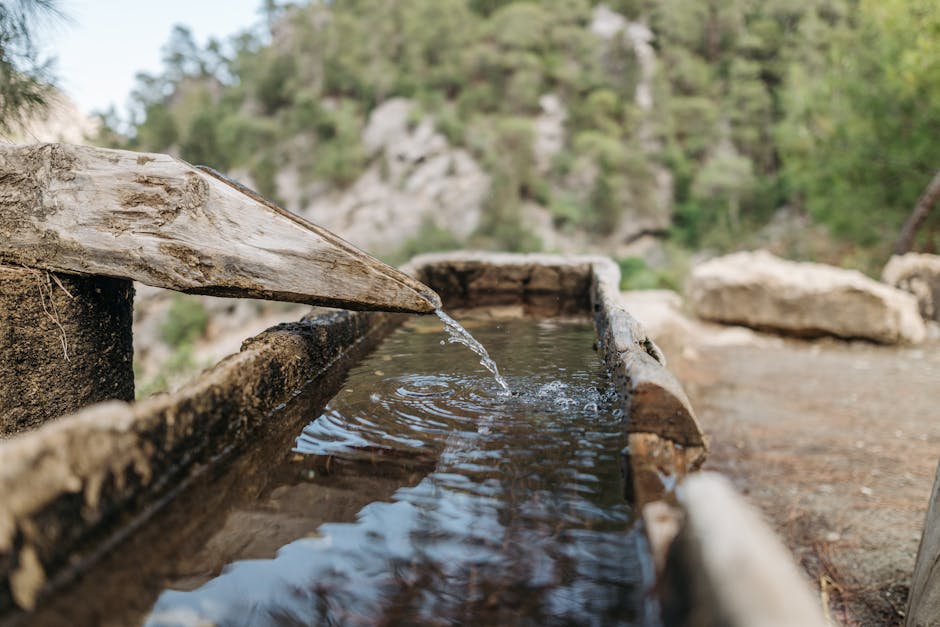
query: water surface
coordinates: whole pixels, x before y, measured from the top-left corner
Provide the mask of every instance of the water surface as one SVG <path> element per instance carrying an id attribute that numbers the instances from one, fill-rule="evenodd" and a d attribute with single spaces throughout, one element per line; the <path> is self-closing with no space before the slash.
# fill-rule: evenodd
<path id="1" fill-rule="evenodd" d="M 389 473 L 391 468 L 415 466 L 423 469 L 413 482 L 376 498 L 357 511 L 353 520 L 325 522 L 280 548 L 269 558 L 234 561 L 202 585 L 166 589 L 155 603 L 148 623 L 155 625 L 213 622 L 221 625 L 306 624 L 372 624 L 603 625 L 656 624 L 644 591 L 645 552 L 623 495 L 619 456 L 626 442 L 601 361 L 592 348 L 594 333 L 589 322 L 520 319 L 466 324 L 500 364 L 513 394 L 509 396 L 471 354 L 441 345 L 440 323 L 424 318 L 394 333 L 376 352 L 352 369 L 343 388 L 303 430 L 293 444 L 294 454 L 308 458 L 333 474 L 310 475 L 311 481 L 327 482 L 346 473 Z M 316 491 L 310 491 L 310 509 L 320 506 Z"/>

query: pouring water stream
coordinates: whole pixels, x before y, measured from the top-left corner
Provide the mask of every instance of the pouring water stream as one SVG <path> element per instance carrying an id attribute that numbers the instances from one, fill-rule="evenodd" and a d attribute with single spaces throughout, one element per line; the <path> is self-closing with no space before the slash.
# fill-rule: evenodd
<path id="1" fill-rule="evenodd" d="M 494 375 L 496 380 L 502 388 L 504 392 L 510 392 L 509 385 L 501 375 L 495 362 L 489 355 L 485 348 L 460 324 L 441 309 L 439 308 L 434 311 L 444 324 L 448 335 L 448 343 L 458 343 L 463 344 L 480 357 L 480 364 Z"/>

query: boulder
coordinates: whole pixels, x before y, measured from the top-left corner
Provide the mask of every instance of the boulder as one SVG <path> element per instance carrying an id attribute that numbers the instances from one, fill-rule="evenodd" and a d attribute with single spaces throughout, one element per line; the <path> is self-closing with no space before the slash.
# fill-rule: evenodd
<path id="1" fill-rule="evenodd" d="M 911 293 L 916 297 L 922 317 L 927 320 L 940 320 L 940 255 L 911 253 L 898 256 L 892 256 L 882 273 L 882 280 L 890 285 Z"/>
<path id="2" fill-rule="evenodd" d="M 348 188 L 327 190 L 310 198 L 298 198 L 296 207 L 289 202 L 286 206 L 360 247 L 380 255 L 394 254 L 407 240 L 422 236 L 424 227 L 432 224 L 460 241 L 469 237 L 479 224 L 490 185 L 490 178 L 466 150 L 451 145 L 446 138 L 435 130 L 433 118 L 425 117 L 416 121 L 412 113 L 415 105 L 411 101 L 397 98 L 385 102 L 373 111 L 362 135 L 363 146 L 372 163 Z"/>
<path id="3" fill-rule="evenodd" d="M 858 272 L 815 263 L 801 263 L 784 260 L 764 251 L 737 253 L 708 261 L 695 267 L 687 285 L 687 297 L 693 312 L 701 318 L 726 323 L 733 323 L 805 337 L 829 335 L 844 338 L 860 338 L 886 344 L 923 342 L 925 338 L 925 325 L 919 314 L 916 300 L 911 294 L 871 279 Z"/>

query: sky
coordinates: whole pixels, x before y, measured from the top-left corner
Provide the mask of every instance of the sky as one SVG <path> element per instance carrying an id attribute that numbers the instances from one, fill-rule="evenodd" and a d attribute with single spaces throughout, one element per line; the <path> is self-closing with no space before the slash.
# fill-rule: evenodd
<path id="1" fill-rule="evenodd" d="M 261 19 L 259 9 L 263 0 L 59 0 L 59 7 L 71 20 L 47 28 L 38 36 L 46 55 L 58 57 L 55 70 L 58 86 L 74 100 L 80 109 L 86 112 L 103 111 L 113 104 L 122 114 L 125 110 L 127 98 L 135 83 L 134 77 L 139 71 L 158 72 L 162 69 L 162 47 L 166 43 L 175 24 L 184 24 L 190 28 L 197 43 L 203 47 L 211 36 L 223 39 L 247 28 Z"/>

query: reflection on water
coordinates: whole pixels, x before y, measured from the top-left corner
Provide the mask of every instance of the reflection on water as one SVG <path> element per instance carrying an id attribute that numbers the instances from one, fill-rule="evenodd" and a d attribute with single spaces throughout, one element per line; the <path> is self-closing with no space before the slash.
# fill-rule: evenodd
<path id="1" fill-rule="evenodd" d="M 483 624 L 580 625 L 656 624 L 644 594 L 642 540 L 623 501 L 619 458 L 625 443 L 621 421 L 613 410 L 602 365 L 592 349 L 593 329 L 586 322 L 515 320 L 474 325 L 471 329 L 501 363 L 514 395 L 508 397 L 470 355 L 457 355 L 440 347 L 439 325 L 417 322 L 391 336 L 376 353 L 352 370 L 345 387 L 296 440 L 296 452 L 335 460 L 434 456 L 435 469 L 415 485 L 399 489 L 390 499 L 371 502 L 359 511 L 354 522 L 321 524 L 313 535 L 285 544 L 273 559 L 240 560 L 227 566 L 220 575 L 194 590 L 166 590 L 159 598 L 148 621 L 154 625 L 211 622 L 227 625 L 298 624 Z"/>

